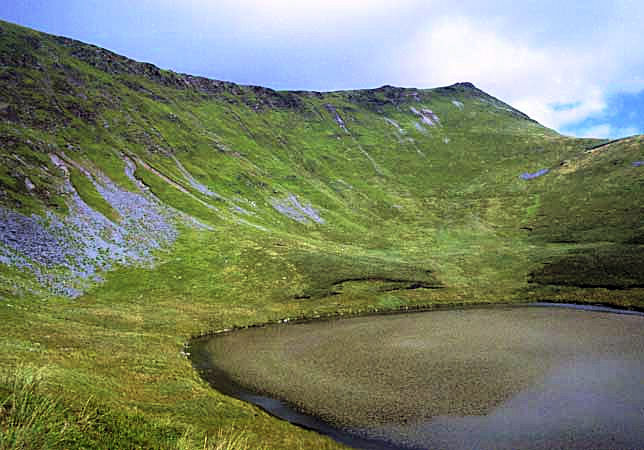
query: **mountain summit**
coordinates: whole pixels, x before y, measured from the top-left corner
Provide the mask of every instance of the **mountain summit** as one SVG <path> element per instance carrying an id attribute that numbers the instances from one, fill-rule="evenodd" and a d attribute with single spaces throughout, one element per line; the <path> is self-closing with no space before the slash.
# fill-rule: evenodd
<path id="1" fill-rule="evenodd" d="M 78 446 L 164 448 L 181 439 L 180 424 L 193 424 L 198 438 L 220 426 L 250 429 L 250 446 L 263 445 L 269 429 L 272 447 L 284 448 L 332 446 L 325 438 L 291 427 L 206 388 L 196 377 L 181 345 L 192 335 L 268 322 L 450 304 L 535 301 L 590 302 L 644 309 L 644 214 L 641 198 L 644 175 L 644 137 L 636 136 L 616 141 L 570 138 L 544 127 L 521 112 L 466 82 L 433 89 L 392 87 L 331 92 L 279 91 L 175 73 L 87 44 L 0 22 L 0 314 L 3 318 L 2 357 L 12 368 L 18 360 L 48 367 L 52 385 L 62 386 L 69 405 L 89 397 L 126 413 L 106 413 L 105 436 L 79 431 Z M 136 431 L 118 434 L 127 425 Z"/>

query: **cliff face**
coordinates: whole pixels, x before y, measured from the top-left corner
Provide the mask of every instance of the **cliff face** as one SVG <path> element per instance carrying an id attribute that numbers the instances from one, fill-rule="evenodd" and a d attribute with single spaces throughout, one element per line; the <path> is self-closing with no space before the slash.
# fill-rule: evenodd
<path id="1" fill-rule="evenodd" d="M 4 295 L 80 295 L 116 265 L 151 265 L 157 250 L 170 247 L 185 226 L 215 233 L 220 225 L 237 224 L 240 237 L 246 232 L 289 235 L 305 243 L 320 240 L 367 249 L 382 248 L 402 253 L 419 259 L 424 248 L 427 265 L 441 273 L 445 284 L 476 283 L 461 273 L 475 274 L 479 265 L 513 278 L 556 287 L 560 280 L 542 267 L 579 256 L 584 261 L 593 261 L 585 252 L 595 244 L 609 242 L 615 249 L 596 253 L 599 263 L 618 271 L 620 248 L 642 243 L 641 200 L 643 145 L 639 136 L 595 148 L 599 141 L 567 138 L 545 128 L 517 110 L 466 82 L 435 89 L 413 89 L 385 86 L 375 89 L 335 92 L 283 92 L 174 73 L 89 45 L 0 22 L 0 266 Z M 540 248 L 531 255 L 516 255 L 511 243 Z M 641 258 L 629 247 L 630 264 L 642 265 Z M 571 248 L 547 251 L 552 243 L 564 242 Z M 485 252 L 504 253 L 515 265 Z M 619 288 L 641 284 L 637 275 Z M 477 242 L 490 244 L 486 251 Z"/>

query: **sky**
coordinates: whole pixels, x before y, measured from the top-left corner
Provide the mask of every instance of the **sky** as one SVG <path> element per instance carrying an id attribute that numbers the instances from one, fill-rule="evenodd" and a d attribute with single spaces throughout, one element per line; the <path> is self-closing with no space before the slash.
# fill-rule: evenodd
<path id="1" fill-rule="evenodd" d="M 3 0 L 0 4 L 0 18 L 49 33 L 62 35 L 100 46 L 138 60 L 154 63 L 162 68 L 244 84 L 254 84 L 279 89 L 335 90 L 378 87 L 385 84 L 409 87 L 429 88 L 467 81 L 519 109 L 541 123 L 564 134 L 585 137 L 615 138 L 644 132 L 644 0 L 581 1 L 556 0 L 498 0 L 482 2 L 478 0 L 160 0 Z"/>

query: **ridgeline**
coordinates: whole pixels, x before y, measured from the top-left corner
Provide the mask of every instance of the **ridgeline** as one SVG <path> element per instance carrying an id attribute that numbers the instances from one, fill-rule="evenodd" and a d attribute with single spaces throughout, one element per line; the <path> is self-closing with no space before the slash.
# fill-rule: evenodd
<path id="1" fill-rule="evenodd" d="M 33 447 L 190 448 L 230 441 L 236 446 L 283 448 L 334 448 L 340 444 L 276 419 L 256 408 L 213 391 L 194 371 L 183 346 L 191 337 L 222 329 L 284 320 L 452 304 L 545 301 L 594 303 L 644 309 L 644 229 L 642 197 L 644 177 L 644 137 L 636 136 L 611 142 L 562 136 L 467 82 L 428 90 L 395 87 L 335 92 L 287 92 L 212 80 L 163 70 L 90 45 L 0 22 L 0 350 L 3 383 L 0 388 L 0 449 L 33 443 Z M 20 403 L 38 419 L 31 422 L 16 413 Z"/>

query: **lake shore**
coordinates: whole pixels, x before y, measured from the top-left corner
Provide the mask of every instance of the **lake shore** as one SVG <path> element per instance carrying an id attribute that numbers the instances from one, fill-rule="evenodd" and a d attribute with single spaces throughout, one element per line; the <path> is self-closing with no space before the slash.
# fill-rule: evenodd
<path id="1" fill-rule="evenodd" d="M 385 315 L 377 319 L 386 323 L 384 329 L 372 330 L 373 317 L 280 326 L 273 325 L 228 333 L 209 340 L 208 351 L 227 355 L 212 364 L 225 373 L 233 383 L 261 396 L 282 399 L 295 410 L 312 415 L 341 429 L 356 429 L 367 438 L 383 438 L 372 430 L 405 427 L 412 423 L 425 423 L 435 416 L 485 416 L 511 398 L 545 379 L 550 372 L 578 357 L 601 358 L 615 350 L 615 341 L 603 342 L 617 329 L 622 329 L 622 336 L 636 336 L 639 350 L 644 348 L 640 314 L 607 314 L 581 307 L 576 309 L 537 307 L 524 308 L 505 305 L 492 308 L 462 308 L 454 310 L 441 309 L 426 315 Z M 245 334 L 243 351 L 236 352 L 228 344 Z M 418 322 L 424 316 L 430 316 L 432 320 L 421 327 Z M 500 313 L 504 319 L 497 323 L 491 317 Z M 426 340 L 430 334 L 434 336 L 429 346 Z M 458 324 L 464 320 L 468 324 L 464 328 Z M 390 356 L 383 355 L 384 350 L 390 350 Z M 573 333 L 573 322 L 579 329 Z M 628 327 L 615 327 L 616 322 Z M 600 335 L 593 336 L 593 327 Z"/>

